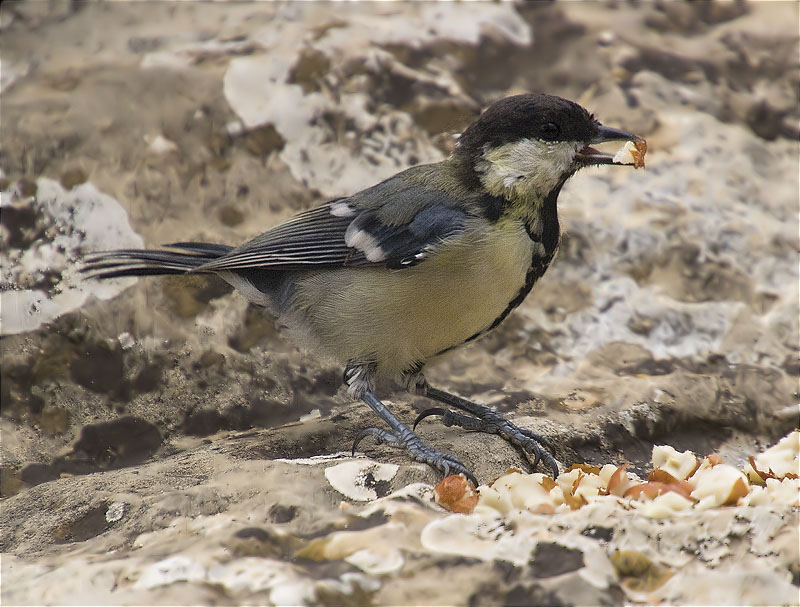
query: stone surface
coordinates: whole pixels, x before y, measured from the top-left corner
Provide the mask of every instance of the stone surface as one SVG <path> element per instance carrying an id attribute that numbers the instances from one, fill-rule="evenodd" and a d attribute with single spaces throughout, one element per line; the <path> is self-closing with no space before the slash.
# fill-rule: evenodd
<path id="1" fill-rule="evenodd" d="M 568 513 L 515 513 L 490 524 L 472 515 L 447 514 L 431 500 L 437 475 L 387 447 L 362 443 L 370 459 L 347 465 L 352 438 L 373 418 L 340 391 L 341 369 L 285 342 L 269 319 L 216 279 L 147 279 L 90 287 L 70 296 L 68 276 L 82 250 L 197 239 L 236 244 L 332 196 L 346 195 L 408 166 L 445 157 L 457 132 L 495 98 L 539 89 L 578 100 L 608 124 L 635 131 L 649 141 L 646 171 L 602 167 L 574 176 L 559 199 L 564 239 L 554 264 L 529 297 L 498 330 L 429 369 L 430 382 L 494 406 L 554 441 L 559 463 L 630 464 L 630 472 L 646 476 L 654 443 L 719 457 L 737 469 L 798 425 L 798 339 L 798 6 L 793 2 L 428 4 L 152 4 L 146 18 L 134 4 L 97 5 L 66 2 L 4 3 L 0 9 L 2 254 L 2 398 L 0 470 L 3 601 L 12 604 L 180 604 L 269 602 L 279 604 L 616 604 L 621 602 L 719 604 L 798 603 L 797 508 L 760 503 L 683 512 L 663 521 L 596 502 Z M 497 437 L 468 434 L 427 420 L 418 429 L 426 441 L 461 458 L 483 483 L 527 462 Z M 133 231 L 104 245 L 55 199 L 108 210 L 103 219 Z M 12 326 L 7 297 L 35 289 L 48 324 Z M 370 501 L 356 501 L 330 486 L 324 470 L 339 465 L 387 472 L 351 484 Z M 431 404 L 388 383 L 379 387 L 401 419 L 410 420 Z M 51 221 L 38 211 L 48 205 L 59 210 Z"/>

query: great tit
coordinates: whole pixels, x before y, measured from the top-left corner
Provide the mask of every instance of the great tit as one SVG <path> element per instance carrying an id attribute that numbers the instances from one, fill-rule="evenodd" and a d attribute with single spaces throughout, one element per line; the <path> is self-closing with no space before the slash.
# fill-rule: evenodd
<path id="1" fill-rule="evenodd" d="M 430 408 L 417 418 L 444 414 L 444 424 L 498 434 L 533 458 L 533 468 L 542 459 L 557 476 L 558 468 L 545 438 L 510 422 L 492 409 L 430 386 L 422 374 L 425 364 L 493 330 L 520 304 L 553 260 L 561 238 L 556 200 L 566 180 L 583 167 L 616 163 L 613 156 L 597 151 L 590 145 L 613 140 L 643 141 L 629 132 L 601 125 L 587 110 L 572 101 L 544 94 L 525 94 L 507 97 L 491 105 L 461 134 L 450 156 L 441 162 L 409 168 L 384 181 L 348 197 L 337 198 L 302 213 L 237 247 L 199 242 L 177 242 L 161 250 L 119 250 L 90 254 L 83 269 L 98 278 L 211 272 L 222 277 L 251 302 L 266 309 L 298 343 L 344 364 L 344 382 L 351 397 L 365 401 L 388 425 L 390 429 L 366 428 L 356 437 L 353 450 L 364 436 L 405 450 L 414 460 L 427 463 L 445 474 L 462 473 L 475 482 L 467 468 L 453 456 L 431 449 L 374 395 L 375 379 L 383 375 L 402 379 L 409 390 L 466 412 Z"/>

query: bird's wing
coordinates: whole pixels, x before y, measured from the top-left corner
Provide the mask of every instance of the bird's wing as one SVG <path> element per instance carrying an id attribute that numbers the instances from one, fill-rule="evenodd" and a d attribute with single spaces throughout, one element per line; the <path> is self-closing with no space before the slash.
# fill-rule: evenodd
<path id="1" fill-rule="evenodd" d="M 203 265 L 200 269 L 217 271 L 256 268 L 291 269 L 369 265 L 374 264 L 398 269 L 412 266 L 421 262 L 440 245 L 464 232 L 468 215 L 464 209 L 454 206 L 453 201 L 437 192 L 431 192 L 418 186 L 411 186 L 375 192 L 367 205 L 363 199 L 349 198 L 337 199 L 305 212 L 270 230 L 221 257 Z M 387 205 L 399 205 L 397 213 L 388 213 Z M 385 217 L 401 218 L 399 222 L 389 223 Z"/>

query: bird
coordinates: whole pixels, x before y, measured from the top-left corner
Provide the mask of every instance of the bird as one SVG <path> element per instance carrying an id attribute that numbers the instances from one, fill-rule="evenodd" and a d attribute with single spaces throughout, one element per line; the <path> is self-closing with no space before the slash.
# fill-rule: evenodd
<path id="1" fill-rule="evenodd" d="M 389 428 L 365 427 L 354 440 L 353 453 L 365 437 L 404 450 L 412 460 L 430 465 L 445 476 L 462 473 L 476 485 L 475 477 L 457 458 L 427 445 L 414 431 L 424 417 L 440 414 L 445 425 L 497 434 L 521 450 L 534 470 L 541 461 L 557 476 L 559 467 L 551 453 L 553 446 L 545 437 L 515 424 L 490 407 L 431 386 L 424 376 L 424 366 L 496 329 L 525 298 L 553 261 L 561 237 L 557 200 L 566 181 L 583 167 L 626 163 L 591 146 L 608 141 L 645 142 L 635 134 L 604 125 L 577 102 L 542 93 L 525 93 L 504 98 L 487 107 L 459 136 L 450 155 L 440 162 L 414 166 L 350 196 L 336 198 L 304 211 L 237 247 L 201 242 L 177 242 L 158 249 L 127 249 L 88 253 L 81 269 L 92 278 L 203 273 L 218 275 L 276 320 L 292 341 L 342 365 L 347 394 L 369 406 Z M 409 429 L 376 395 L 376 378 L 400 379 L 408 391 L 452 408 L 432 408 L 421 413 Z"/>

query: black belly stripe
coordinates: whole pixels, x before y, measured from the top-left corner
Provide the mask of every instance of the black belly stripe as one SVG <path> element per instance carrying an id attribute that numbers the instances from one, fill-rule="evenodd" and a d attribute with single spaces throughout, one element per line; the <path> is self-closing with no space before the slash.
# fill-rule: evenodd
<path id="1" fill-rule="evenodd" d="M 442 355 L 476 339 L 498 327 L 508 316 L 512 311 L 522 303 L 538 280 L 547 270 L 555 254 L 560 238 L 560 227 L 557 212 L 557 199 L 564 182 L 562 181 L 547 197 L 543 203 L 541 217 L 542 233 L 541 237 L 537 237 L 532 230 L 530 224 L 526 223 L 525 228 L 531 240 L 542 245 L 544 249 L 544 255 L 540 255 L 534 252 L 531 259 L 531 264 L 526 274 L 525 283 L 500 315 L 486 328 L 478 332 L 459 343 L 442 350 L 436 356 Z"/>

